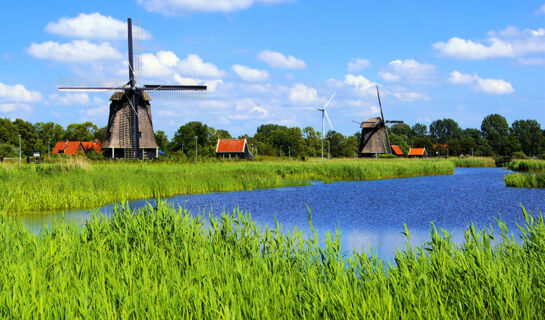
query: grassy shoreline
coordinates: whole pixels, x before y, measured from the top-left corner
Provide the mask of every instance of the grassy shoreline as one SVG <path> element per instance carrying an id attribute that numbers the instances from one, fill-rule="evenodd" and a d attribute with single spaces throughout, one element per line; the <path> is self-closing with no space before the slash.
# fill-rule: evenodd
<path id="1" fill-rule="evenodd" d="M 545 160 L 516 160 L 509 162 L 508 169 L 518 172 L 517 173 L 509 174 L 505 176 L 504 181 L 506 185 L 510 187 L 533 188 L 545 188 Z"/>
<path id="2" fill-rule="evenodd" d="M 451 161 L 439 160 L 395 160 L 342 160 L 326 162 L 315 161 L 307 162 L 288 161 L 278 162 L 246 162 L 189 164 L 141 163 L 117 163 L 95 164 L 79 161 L 63 163 L 25 166 L 7 165 L 0 165 L 0 212 L 11 213 L 48 211 L 82 208 L 94 208 L 106 204 L 128 200 L 151 198 L 162 198 L 182 194 L 194 194 L 216 192 L 235 191 L 306 185 L 313 180 L 320 180 L 326 182 L 364 180 L 431 175 L 452 174 L 455 166 Z"/>
<path id="3" fill-rule="evenodd" d="M 262 230 L 246 215 L 236 212 L 218 219 L 211 218 L 208 228 L 202 219 L 159 203 L 156 208 L 150 207 L 136 211 L 121 208 L 110 218 L 96 217 L 80 228 L 62 223 L 37 235 L 29 231 L 12 217 L 0 216 L 0 256 L 5 263 L 0 271 L 0 315 L 9 318 L 23 318 L 32 315 L 43 318 L 129 318 L 133 317 L 182 318 L 193 316 L 206 319 L 229 318 L 351 318 L 355 319 L 376 318 L 410 319 L 427 318 L 490 318 L 495 319 L 538 318 L 545 313 L 545 286 L 542 279 L 545 269 L 545 224 L 541 215 L 537 220 L 528 215 L 522 233 L 522 241 L 516 241 L 500 221 L 499 245 L 492 245 L 491 239 L 498 236 L 468 226 L 464 244 L 454 245 L 447 233 L 432 228 L 429 241 L 422 246 L 406 248 L 397 252 L 394 264 L 388 264 L 374 256 L 356 252 L 349 257 L 344 257 L 340 249 L 341 235 L 327 235 L 324 248 L 318 245 L 317 236 L 303 237 L 299 231 Z"/>

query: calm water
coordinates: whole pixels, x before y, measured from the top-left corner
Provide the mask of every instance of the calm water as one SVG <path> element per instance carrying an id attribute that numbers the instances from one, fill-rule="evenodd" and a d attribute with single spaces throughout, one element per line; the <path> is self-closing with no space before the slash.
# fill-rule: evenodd
<path id="1" fill-rule="evenodd" d="M 322 237 L 327 232 L 334 232 L 338 226 L 341 233 L 343 249 L 348 253 L 353 249 L 367 251 L 371 249 L 384 259 L 392 259 L 395 248 L 402 248 L 407 239 L 401 234 L 405 222 L 411 232 L 411 244 L 419 244 L 429 239 L 430 222 L 452 233 L 455 241 L 461 242 L 463 238 L 463 228 L 472 223 L 481 228 L 497 227 L 496 219 L 500 216 L 514 232 L 517 224 L 525 220 L 519 205 L 523 204 L 529 210 L 536 213 L 545 207 L 545 189 L 507 188 L 503 182 L 503 176 L 510 171 L 500 168 L 471 168 L 467 169 L 456 169 L 453 175 L 323 184 L 319 183 L 309 186 L 250 191 L 178 196 L 167 199 L 170 204 L 187 208 L 194 214 L 207 214 L 212 210 L 215 215 L 224 210 L 231 211 L 238 206 L 241 210 L 248 211 L 259 224 L 274 226 L 275 216 L 285 230 L 292 230 L 296 225 L 299 230 L 309 231 L 307 205 L 311 210 L 314 227 Z M 19 217 L 32 229 L 36 230 L 56 219 L 64 219 L 71 222 L 82 223 L 92 214 L 88 209 L 48 215 L 24 215 Z M 145 206 L 146 199 L 129 203 L 131 209 Z M 112 204 L 99 209 L 104 214 L 112 213 Z"/>

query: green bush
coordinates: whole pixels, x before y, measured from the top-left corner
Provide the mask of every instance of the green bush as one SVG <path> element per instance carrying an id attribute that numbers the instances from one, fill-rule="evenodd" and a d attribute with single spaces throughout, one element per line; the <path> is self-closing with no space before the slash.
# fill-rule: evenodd
<path id="1" fill-rule="evenodd" d="M 18 156 L 18 148 L 12 145 L 8 144 L 0 144 L 0 157 L 14 157 Z"/>
<path id="2" fill-rule="evenodd" d="M 512 155 L 512 159 L 529 159 L 528 155 L 527 157 L 523 152 L 513 152 Z"/>
<path id="3" fill-rule="evenodd" d="M 380 153 L 379 158 L 388 159 L 396 158 L 398 157 L 393 154 L 387 153 L 385 154 L 381 154 Z"/>

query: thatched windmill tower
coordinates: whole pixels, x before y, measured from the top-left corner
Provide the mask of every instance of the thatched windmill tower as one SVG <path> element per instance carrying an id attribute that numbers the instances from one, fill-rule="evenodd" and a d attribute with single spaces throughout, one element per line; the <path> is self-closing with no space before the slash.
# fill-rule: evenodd
<path id="1" fill-rule="evenodd" d="M 376 87 L 377 95 L 380 108 L 381 117 L 370 118 L 360 123 L 361 133 L 361 138 L 359 148 L 359 157 L 376 157 L 380 154 L 391 153 L 391 145 L 389 139 L 387 124 L 398 123 L 403 123 L 403 121 L 389 120 L 384 120 L 383 111 L 378 86 Z"/>
<path id="2" fill-rule="evenodd" d="M 133 38 L 132 21 L 129 17 L 127 21 L 128 31 L 128 52 L 129 82 L 121 86 L 59 86 L 59 90 L 66 91 L 84 91 L 88 92 L 103 91 L 115 91 L 111 98 L 107 131 L 107 137 L 102 146 L 104 156 L 108 158 L 127 158 L 148 159 L 157 157 L 158 146 L 155 140 L 151 114 L 150 97 L 151 93 L 168 91 L 170 98 L 177 93 L 189 92 L 191 97 L 191 92 L 202 92 L 207 90 L 207 86 L 193 85 L 150 85 L 138 86 L 135 79 L 135 67 L 133 56 Z"/>

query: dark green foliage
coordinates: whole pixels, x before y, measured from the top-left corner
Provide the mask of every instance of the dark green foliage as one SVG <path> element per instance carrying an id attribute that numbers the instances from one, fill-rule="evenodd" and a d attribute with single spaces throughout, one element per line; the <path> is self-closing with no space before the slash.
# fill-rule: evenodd
<path id="1" fill-rule="evenodd" d="M 380 153 L 379 158 L 387 159 L 391 159 L 396 158 L 398 157 L 393 154 L 387 153 L 385 154 L 381 154 Z"/>
<path id="2" fill-rule="evenodd" d="M 362 252 L 342 253 L 340 233 L 328 234 L 321 246 L 316 235 L 304 236 L 298 229 L 288 233 L 279 227 L 262 229 L 251 220 L 250 215 L 238 211 L 205 221 L 182 210 L 177 211 L 160 202 L 158 206 L 132 211 L 126 207 L 118 208 L 110 219 L 98 216 L 79 228 L 61 223 L 36 235 L 6 216 L 0 216 L 0 257 L 3 262 L 0 272 L 0 315 L 4 318 L 18 319 L 25 318 L 123 318 L 279 319 L 539 319 L 545 312 L 545 224 L 541 215 L 535 218 L 527 214 L 520 241 L 515 241 L 503 223 L 499 222 L 500 235 L 467 227 L 463 244 L 454 244 L 448 232 L 431 227 L 429 240 L 423 246 L 405 248 L 396 252 L 395 261 L 391 264 Z M 410 231 L 403 232 L 410 241 Z"/>
<path id="3" fill-rule="evenodd" d="M 462 135 L 462 130 L 459 126 L 457 122 L 451 119 L 444 119 L 440 120 L 436 120 L 431 123 L 430 128 L 430 133 L 432 137 L 436 138 L 439 143 L 444 143 L 451 139 L 459 139 Z"/>

